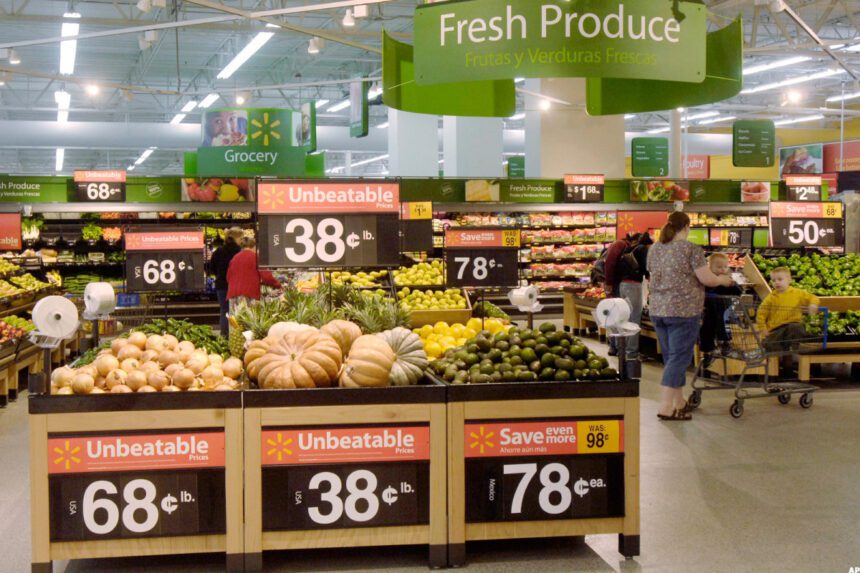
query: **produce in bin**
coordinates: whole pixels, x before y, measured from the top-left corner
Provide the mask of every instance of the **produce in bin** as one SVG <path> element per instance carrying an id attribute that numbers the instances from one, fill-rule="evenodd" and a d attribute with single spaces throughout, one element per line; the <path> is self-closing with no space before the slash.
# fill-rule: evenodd
<path id="1" fill-rule="evenodd" d="M 397 294 L 401 307 L 407 310 L 430 310 L 463 309 L 467 308 L 467 303 L 459 288 L 453 288 L 442 290 L 412 290 L 408 287 L 403 287 Z"/>
<path id="2" fill-rule="evenodd" d="M 828 318 L 828 326 L 827 331 L 829 335 L 841 337 L 847 336 L 854 337 L 860 336 L 860 311 L 847 311 L 845 312 L 830 312 Z M 814 337 L 823 335 L 824 321 L 824 313 L 817 313 L 813 315 L 804 315 L 804 320 L 803 324 L 808 335 Z"/>
<path id="3" fill-rule="evenodd" d="M 0 322 L 0 344 L 4 343 L 24 337 L 31 331 L 36 328 L 32 321 L 15 315 L 3 318 Z"/>
<path id="4" fill-rule="evenodd" d="M 506 322 L 510 322 L 510 318 L 508 314 L 503 311 L 496 305 L 488 301 L 481 301 L 473 305 L 472 313 L 474 317 L 479 317 L 496 318 Z"/>
<path id="5" fill-rule="evenodd" d="M 20 270 L 20 266 L 0 258 L 0 274 L 6 274 L 19 271 Z"/>
<path id="6" fill-rule="evenodd" d="M 331 282 L 335 285 L 348 285 L 362 288 L 377 287 L 381 286 L 378 280 L 386 276 L 388 272 L 387 270 L 353 273 L 346 271 L 335 271 L 331 273 Z"/>
<path id="7" fill-rule="evenodd" d="M 493 334 L 510 329 L 511 325 L 496 318 L 490 318 L 483 321 L 479 318 L 471 318 L 466 324 L 456 323 L 450 325 L 446 322 L 440 321 L 433 325 L 426 325 L 413 329 L 413 333 L 419 336 L 426 352 L 429 357 L 434 359 L 439 357 L 448 349 L 464 345 L 468 339 L 473 338 L 480 330 L 486 330 Z"/>
<path id="8" fill-rule="evenodd" d="M 560 381 L 615 379 L 618 371 L 608 366 L 608 360 L 593 353 L 578 339 L 565 332 L 558 332 L 552 323 L 544 323 L 536 330 L 511 328 L 506 332 L 481 331 L 463 345 L 446 351 L 443 357 L 432 362 L 431 366 L 436 374 L 451 384 L 505 382 Z"/>
<path id="9" fill-rule="evenodd" d="M 90 223 L 81 228 L 81 234 L 82 238 L 86 241 L 93 242 L 97 241 L 101 239 L 103 234 L 103 230 L 100 226 Z"/>
<path id="10" fill-rule="evenodd" d="M 757 253 L 751 258 L 766 280 L 769 280 L 770 273 L 774 268 L 782 266 L 789 268 L 794 283 L 797 287 L 819 296 L 860 296 L 860 255 L 856 254 L 834 255 L 824 255 L 816 253 L 805 255 L 794 253 L 787 257 L 765 258 Z"/>
<path id="11" fill-rule="evenodd" d="M 440 260 L 433 260 L 429 262 L 421 262 L 409 267 L 401 267 L 397 270 L 391 272 L 396 286 L 427 286 L 444 285 L 444 280 L 445 270 L 444 263 Z"/>

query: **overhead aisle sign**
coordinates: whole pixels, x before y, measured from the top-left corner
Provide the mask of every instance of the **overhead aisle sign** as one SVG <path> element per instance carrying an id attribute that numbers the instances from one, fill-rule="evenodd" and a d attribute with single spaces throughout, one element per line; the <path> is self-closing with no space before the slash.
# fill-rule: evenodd
<path id="1" fill-rule="evenodd" d="M 386 267 L 399 265 L 400 200 L 398 183 L 358 181 L 258 181 L 258 211 L 260 234 L 258 246 L 260 267 L 330 268 L 335 267 Z"/>
<path id="2" fill-rule="evenodd" d="M 776 152 L 776 144 L 775 127 L 772 120 L 740 120 L 733 123 L 733 141 L 732 149 L 733 165 L 737 167 L 769 167 L 774 164 Z"/>
<path id="3" fill-rule="evenodd" d="M 638 137 L 632 139 L 631 148 L 632 173 L 633 177 L 664 177 L 668 175 L 669 169 L 669 150 L 668 139 L 661 137 Z"/>
<path id="4" fill-rule="evenodd" d="M 76 199 L 80 202 L 126 202 L 126 170 L 95 171 L 89 170 L 74 171 L 74 179 L 76 190 Z"/>

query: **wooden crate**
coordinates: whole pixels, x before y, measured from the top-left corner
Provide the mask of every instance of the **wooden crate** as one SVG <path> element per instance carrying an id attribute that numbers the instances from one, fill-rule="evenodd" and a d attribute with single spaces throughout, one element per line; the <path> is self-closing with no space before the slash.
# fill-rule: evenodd
<path id="1" fill-rule="evenodd" d="M 448 520 L 449 566 L 461 566 L 466 562 L 466 542 L 476 540 L 515 539 L 612 533 L 619 534 L 619 551 L 628 558 L 639 554 L 639 381 L 609 382 L 546 382 L 452 385 L 448 386 Z M 557 492 L 540 502 L 543 481 L 565 482 L 557 488 L 568 493 Z M 585 511 L 578 509 L 590 490 L 593 498 L 603 496 Z M 535 446 L 517 445 L 511 435 L 529 436 Z M 575 441 L 559 447 L 557 440 L 564 436 L 569 440 L 575 427 Z M 542 508 L 544 504 L 550 507 L 554 515 Z M 556 443 L 545 446 L 553 435 Z M 566 509 L 560 509 L 566 500 L 570 502 Z M 580 457 L 577 453 L 597 454 Z"/>
<path id="2" fill-rule="evenodd" d="M 447 561 L 446 487 L 447 439 L 445 387 L 436 384 L 402 387 L 342 389 L 334 388 L 299 390 L 262 390 L 245 392 L 245 570 L 261 571 L 264 550 L 403 545 L 427 545 L 431 567 L 443 567 Z M 369 448 L 356 452 L 342 445 L 366 434 L 373 436 L 403 435 L 403 446 L 409 441 L 413 446 Z M 349 501 L 357 489 L 372 490 L 360 508 Z M 321 493 L 336 489 L 341 495 L 326 502 Z M 319 447 L 306 448 L 314 437 L 323 440 Z"/>
<path id="3" fill-rule="evenodd" d="M 196 392 L 192 393 L 67 396 L 30 395 L 29 401 L 31 533 L 33 573 L 48 573 L 53 570 L 52 561 L 99 558 L 225 552 L 227 572 L 243 571 L 242 397 L 240 392 Z M 156 440 L 173 444 L 174 455 L 154 449 Z M 123 511 L 132 496 L 145 511 Z M 126 456 L 118 455 L 123 443 L 128 448 Z M 130 449 L 142 443 L 136 454 Z M 150 525 L 152 514 L 158 517 Z"/>
<path id="4" fill-rule="evenodd" d="M 464 324 L 472 317 L 472 304 L 468 292 L 463 289 L 462 293 L 466 300 L 466 309 L 434 310 L 422 310 L 412 311 L 410 321 L 412 329 L 418 327 L 428 324 L 433 325 L 440 321 L 446 322 L 449 324 L 459 323 Z"/>

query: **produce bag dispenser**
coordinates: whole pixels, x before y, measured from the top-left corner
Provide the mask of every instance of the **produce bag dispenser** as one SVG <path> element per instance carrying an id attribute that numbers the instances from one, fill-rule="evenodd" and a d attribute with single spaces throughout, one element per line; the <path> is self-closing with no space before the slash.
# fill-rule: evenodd
<path id="1" fill-rule="evenodd" d="M 630 308 L 626 300 L 619 298 L 608 298 L 601 301 L 593 312 L 593 316 L 598 325 L 606 330 L 607 336 L 616 338 L 616 346 L 618 350 L 618 370 L 622 380 L 637 379 L 641 377 L 641 363 L 638 359 L 632 360 L 627 359 L 626 350 L 627 337 L 638 334 L 641 330 L 639 325 L 629 321 L 630 315 Z"/>

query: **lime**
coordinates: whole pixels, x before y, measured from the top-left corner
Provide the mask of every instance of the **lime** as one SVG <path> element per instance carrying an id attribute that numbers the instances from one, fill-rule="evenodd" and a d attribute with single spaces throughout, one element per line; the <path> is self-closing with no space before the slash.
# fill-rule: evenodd
<path id="1" fill-rule="evenodd" d="M 522 360 L 527 363 L 534 361 L 537 357 L 535 349 L 526 347 L 528 348 L 523 348 L 521 355 Z"/>
<path id="2" fill-rule="evenodd" d="M 554 367 L 555 361 L 557 357 L 551 353 L 546 353 L 541 356 L 540 360 L 542 367 Z"/>
<path id="3" fill-rule="evenodd" d="M 466 353 L 461 359 L 468 366 L 474 365 L 479 362 L 479 358 L 477 354 L 473 353 Z"/>
<path id="4" fill-rule="evenodd" d="M 561 369 L 557 370 L 554 376 L 554 380 L 559 381 L 567 381 L 571 379 L 571 375 L 569 371 Z"/>

